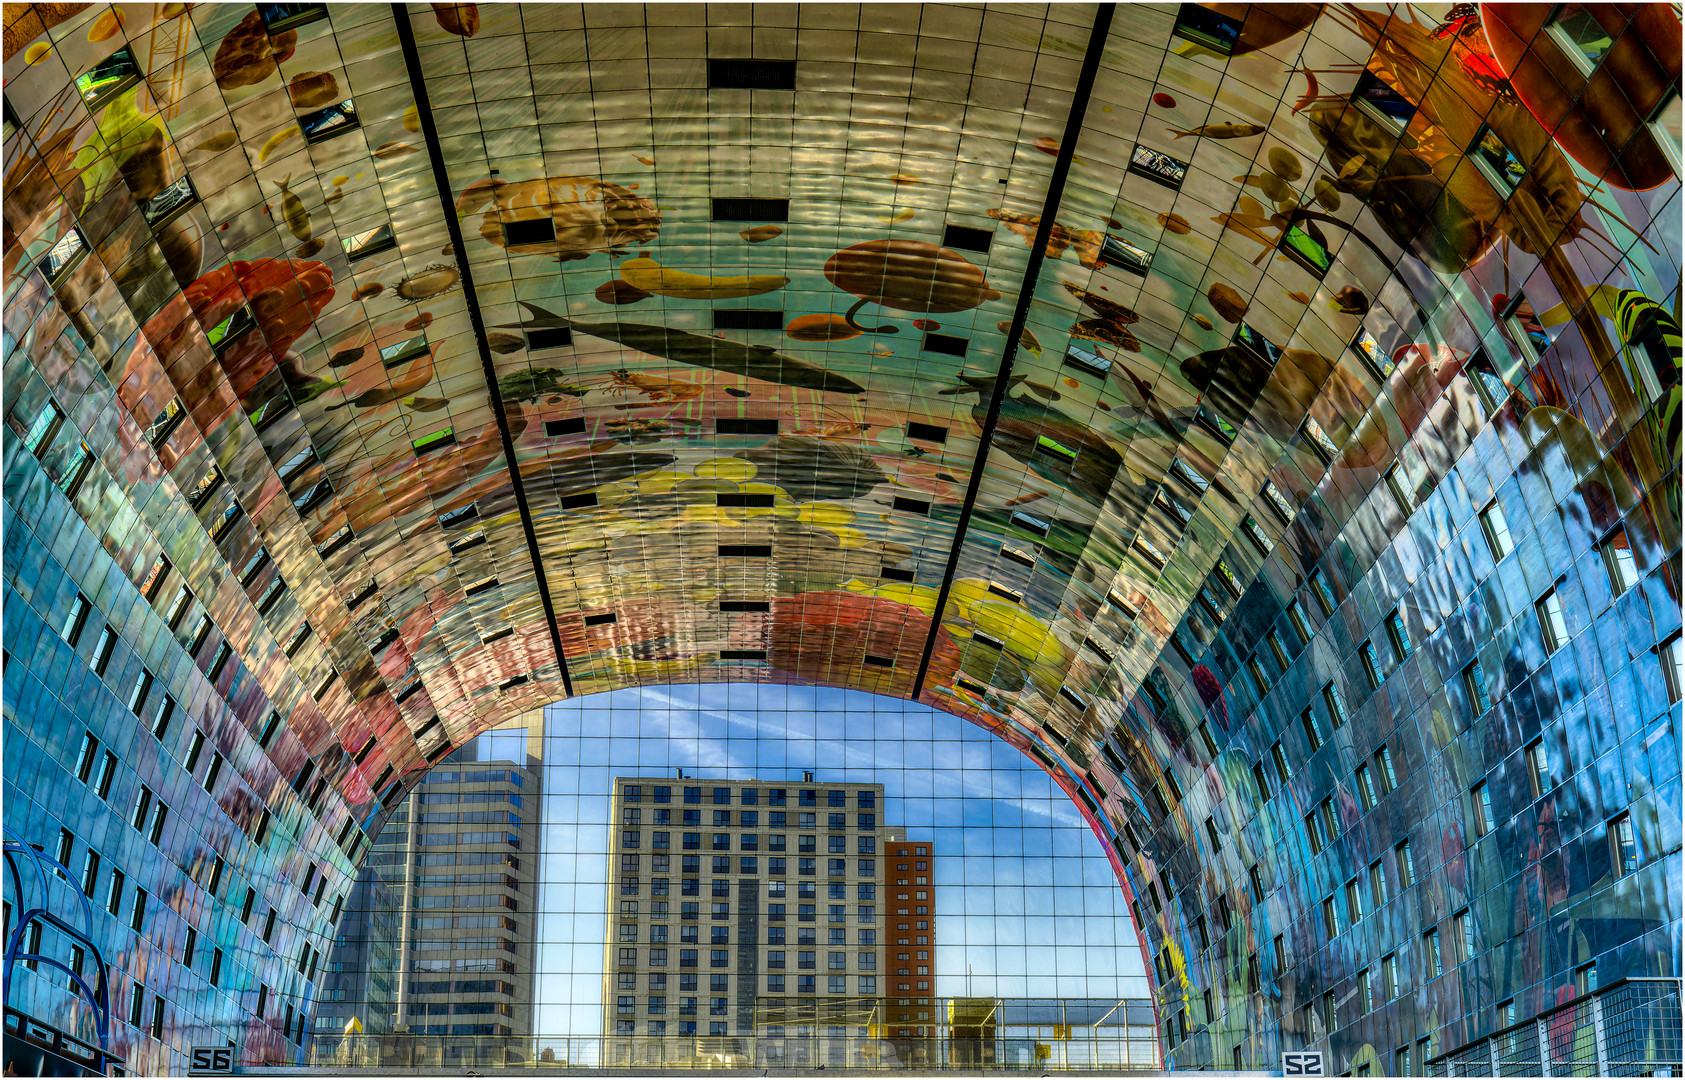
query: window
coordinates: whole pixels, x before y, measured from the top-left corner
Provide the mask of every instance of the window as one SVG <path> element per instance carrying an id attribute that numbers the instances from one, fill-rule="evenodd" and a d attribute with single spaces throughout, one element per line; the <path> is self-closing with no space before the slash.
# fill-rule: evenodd
<path id="1" fill-rule="evenodd" d="M 1509 388 L 1497 373 L 1483 350 L 1479 350 L 1465 365 L 1464 370 L 1475 390 L 1485 412 L 1490 416 L 1508 398 Z"/>
<path id="2" fill-rule="evenodd" d="M 1314 417 L 1307 416 L 1302 425 L 1302 431 L 1313 449 L 1325 464 L 1330 463 L 1338 454 L 1338 447 L 1330 438 Z"/>
<path id="3" fill-rule="evenodd" d="M 1525 754 L 1532 797 L 1537 800 L 1550 788 L 1551 784 L 1549 763 L 1543 740 L 1536 739 L 1526 747 Z"/>
<path id="4" fill-rule="evenodd" d="M 1373 754 L 1373 761 L 1376 766 L 1380 787 L 1380 793 L 1383 797 L 1397 788 L 1397 780 L 1392 761 L 1389 748 L 1384 745 Z"/>
<path id="5" fill-rule="evenodd" d="M 1310 842 L 1311 850 L 1313 855 L 1319 854 L 1326 845 L 1326 840 L 1322 832 L 1321 824 L 1317 814 L 1313 811 L 1305 816 L 1305 822 L 1306 832 Z"/>
<path id="6" fill-rule="evenodd" d="M 55 401 L 49 398 L 44 407 L 31 424 L 24 438 L 25 447 L 36 456 L 41 456 L 56 436 L 62 425 L 65 415 Z M 85 604 L 85 599 L 79 596 L 78 600 Z"/>
<path id="7" fill-rule="evenodd" d="M 1506 197 L 1515 190 L 1527 173 L 1527 169 L 1517 155 L 1508 148 L 1490 127 L 1484 125 L 1477 134 L 1468 154 L 1482 173 L 1492 182 L 1502 197 Z"/>
<path id="8" fill-rule="evenodd" d="M 1388 616 L 1386 620 L 1387 631 L 1393 647 L 1395 654 L 1400 661 L 1406 659 L 1411 655 L 1413 648 L 1407 628 L 1398 609 L 1394 609 Z"/>
<path id="9" fill-rule="evenodd" d="M 1623 814 L 1609 823 L 1608 832 L 1610 840 L 1614 876 L 1618 878 L 1634 872 L 1638 867 L 1638 853 L 1632 821 L 1629 814 Z"/>
<path id="10" fill-rule="evenodd" d="M 1360 326 L 1350 342 L 1350 347 L 1368 367 L 1383 377 L 1390 375 L 1395 366 L 1369 330 Z"/>
<path id="11" fill-rule="evenodd" d="M 1280 783 L 1284 785 L 1289 782 L 1290 776 L 1282 743 L 1278 741 L 1272 745 L 1271 752 L 1272 760 Z"/>
<path id="12" fill-rule="evenodd" d="M 1661 666 L 1663 678 L 1670 702 L 1678 702 L 1685 693 L 1685 646 L 1679 633 L 1675 633 L 1671 638 L 1660 646 L 1657 651 Z"/>
<path id="13" fill-rule="evenodd" d="M 1374 1011 L 1375 1005 L 1373 991 L 1371 971 L 1366 968 L 1358 973 L 1357 981 L 1362 1011 L 1366 1014 Z"/>
<path id="14" fill-rule="evenodd" d="M 1435 978 L 1443 973 L 1443 960 L 1438 929 L 1433 929 L 1424 934 L 1422 940 L 1422 946 L 1424 970 L 1428 978 Z"/>
<path id="15" fill-rule="evenodd" d="M 1321 748 L 1322 741 L 1316 726 L 1313 710 L 1307 708 L 1301 714 L 1301 723 L 1310 751 L 1314 753 Z"/>
<path id="16" fill-rule="evenodd" d="M 1613 595 L 1620 596 L 1638 582 L 1638 576 L 1635 560 L 1626 530 L 1622 527 L 1615 530 L 1599 545 Z"/>
<path id="17" fill-rule="evenodd" d="M 1327 582 L 1325 574 L 1319 570 L 1311 575 L 1310 580 L 1311 589 L 1325 617 L 1331 616 L 1336 608 L 1335 599 Z"/>
<path id="18" fill-rule="evenodd" d="M 1501 560 L 1514 549 L 1514 543 L 1502 508 L 1495 500 L 1480 512 L 1481 526 L 1494 561 Z"/>
<path id="19" fill-rule="evenodd" d="M 1372 72 L 1365 70 L 1360 75 L 1351 99 L 1361 110 L 1380 120 L 1389 127 L 1400 131 L 1409 125 L 1417 107 Z"/>
<path id="20" fill-rule="evenodd" d="M 1359 651 L 1369 691 L 1373 692 L 1379 688 L 1382 682 L 1382 677 L 1377 653 L 1372 639 L 1366 639 L 1361 645 Z M 1335 727 L 1339 727 L 1340 723 L 1336 722 Z"/>
<path id="21" fill-rule="evenodd" d="M 1409 842 L 1405 840 L 1395 846 L 1395 862 L 1401 889 L 1407 889 L 1414 884 L 1415 878 L 1413 858 Z"/>
<path id="22" fill-rule="evenodd" d="M 1539 599 L 1535 605 L 1535 609 L 1540 626 L 1542 641 L 1547 653 L 1553 653 L 1567 643 L 1569 634 L 1561 602 L 1556 590 L 1552 589 Z"/>
<path id="23" fill-rule="evenodd" d="M 1355 786 L 1362 806 L 1365 811 L 1372 810 L 1378 801 L 1373 781 L 1373 777 L 1367 764 L 1358 766 L 1355 775 Z"/>
<path id="24" fill-rule="evenodd" d="M 1174 158 L 1163 152 L 1138 144 L 1132 149 L 1128 171 L 1172 189 L 1179 189 L 1185 179 L 1188 163 Z"/>
<path id="25" fill-rule="evenodd" d="M 1452 916 L 1453 941 L 1458 951 L 1457 962 L 1467 962 L 1475 957 L 1477 949 L 1477 944 L 1475 936 L 1475 926 L 1469 910 L 1466 908 Z"/>
<path id="26" fill-rule="evenodd" d="M 1342 697 L 1335 685 L 1331 682 L 1323 686 L 1322 695 L 1325 706 L 1328 710 L 1332 727 L 1336 730 L 1345 726 L 1349 719 Z"/>
<path id="27" fill-rule="evenodd" d="M 1386 879 L 1383 865 L 1379 859 L 1369 865 L 1368 873 L 1371 908 L 1377 910 L 1384 905 L 1387 899 Z"/>
<path id="28" fill-rule="evenodd" d="M 1464 688 L 1475 716 L 1485 713 L 1490 706 L 1483 671 L 1478 660 L 1473 660 L 1463 670 L 1462 675 Z"/>
<path id="29" fill-rule="evenodd" d="M 1491 831 L 1493 824 L 1490 791 L 1486 781 L 1482 781 L 1473 787 L 1470 794 L 1474 834 L 1477 838 Z"/>

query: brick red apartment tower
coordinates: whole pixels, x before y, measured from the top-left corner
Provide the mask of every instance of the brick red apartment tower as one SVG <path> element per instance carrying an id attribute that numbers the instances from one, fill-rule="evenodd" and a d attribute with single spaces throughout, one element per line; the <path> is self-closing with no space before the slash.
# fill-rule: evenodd
<path id="1" fill-rule="evenodd" d="M 889 925 L 886 1027 L 903 1062 L 934 1060 L 938 1019 L 935 1015 L 934 978 L 931 973 L 936 939 L 934 928 L 932 875 L 933 849 L 929 841 L 910 841 L 892 832 L 886 843 L 885 857 L 886 905 Z"/>

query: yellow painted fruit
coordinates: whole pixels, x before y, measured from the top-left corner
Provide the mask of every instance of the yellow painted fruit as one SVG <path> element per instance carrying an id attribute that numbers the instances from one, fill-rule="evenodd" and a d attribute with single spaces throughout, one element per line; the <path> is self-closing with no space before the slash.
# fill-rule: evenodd
<path id="1" fill-rule="evenodd" d="M 791 279 L 782 275 L 747 275 L 712 277 L 664 267 L 655 260 L 641 257 L 628 260 L 621 265 L 619 275 L 625 282 L 647 293 L 682 299 L 721 299 L 746 297 L 781 289 Z"/>
<path id="2" fill-rule="evenodd" d="M 743 481 L 752 478 L 759 469 L 754 464 L 740 458 L 730 457 L 719 457 L 699 463 L 693 470 L 696 476 L 735 481 Z"/>
<path id="3" fill-rule="evenodd" d="M 47 42 L 41 41 L 31 44 L 25 51 L 24 58 L 27 64 L 32 65 L 38 64 L 51 54 L 52 46 Z"/>
<path id="4" fill-rule="evenodd" d="M 412 132 L 420 132 L 420 126 L 418 108 L 413 104 L 405 110 L 402 116 L 402 124 L 405 130 Z"/>

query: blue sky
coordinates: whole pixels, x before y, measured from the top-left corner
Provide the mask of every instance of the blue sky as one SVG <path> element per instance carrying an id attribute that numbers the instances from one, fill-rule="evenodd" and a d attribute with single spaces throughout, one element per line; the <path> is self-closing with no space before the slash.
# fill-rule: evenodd
<path id="1" fill-rule="evenodd" d="M 543 885 L 540 892 L 538 1030 L 549 1035 L 598 1033 L 604 939 L 608 796 L 614 776 L 673 776 L 676 768 L 703 779 L 799 779 L 803 770 L 815 770 L 819 782 L 882 783 L 887 791 L 881 822 L 933 843 L 937 996 L 1068 997 L 1145 997 L 1148 991 L 1129 915 L 1100 845 L 1067 799 L 1032 761 L 979 727 L 915 703 L 851 691 L 738 683 L 652 687 L 569 700 L 546 709 Z"/>

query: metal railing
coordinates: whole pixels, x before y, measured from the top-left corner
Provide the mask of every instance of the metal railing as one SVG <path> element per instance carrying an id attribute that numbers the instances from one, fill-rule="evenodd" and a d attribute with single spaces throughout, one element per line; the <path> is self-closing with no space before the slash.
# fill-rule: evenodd
<path id="1" fill-rule="evenodd" d="M 314 1035 L 308 1063 L 314 1068 L 338 1071 L 408 1069 L 632 1069 L 637 1070 L 842 1069 L 852 1072 L 1071 1070 L 1159 1071 L 1159 1048 L 1155 1036 L 1132 1037 L 1075 1033 L 1069 1039 L 1002 1037 L 976 1039 L 936 1036 L 917 1038 L 724 1036 L 704 1037 L 592 1037 L 389 1035 Z"/>
<path id="2" fill-rule="evenodd" d="M 1531 1076 L 1555 1077 L 1680 1075 L 1685 1062 L 1682 1052 L 1680 981 L 1662 978 L 1628 978 L 1565 1002 L 1528 1021 L 1501 1029 L 1426 1062 L 1430 1077 Z"/>

